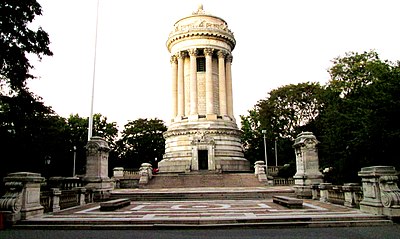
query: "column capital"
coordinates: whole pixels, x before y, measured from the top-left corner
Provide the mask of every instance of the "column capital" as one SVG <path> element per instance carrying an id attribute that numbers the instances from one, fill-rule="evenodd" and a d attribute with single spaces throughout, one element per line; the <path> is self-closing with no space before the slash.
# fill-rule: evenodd
<path id="1" fill-rule="evenodd" d="M 183 59 L 187 56 L 187 52 L 185 51 L 181 51 L 177 53 L 176 54 L 177 59 Z"/>
<path id="2" fill-rule="evenodd" d="M 227 63 L 228 62 L 232 62 L 233 61 L 233 57 L 232 54 L 228 54 L 226 58 Z"/>
<path id="3" fill-rule="evenodd" d="M 177 57 L 174 55 L 173 54 L 170 58 L 170 63 L 172 64 L 173 63 L 177 64 Z"/>
<path id="4" fill-rule="evenodd" d="M 225 58 L 227 56 L 228 52 L 224 50 L 220 50 L 217 52 L 218 58 Z"/>
<path id="5" fill-rule="evenodd" d="M 204 53 L 206 56 L 210 55 L 211 57 L 212 53 L 213 55 L 214 49 L 210 48 L 206 48 L 204 49 Z"/>
<path id="6" fill-rule="evenodd" d="M 198 52 L 196 48 L 192 48 L 194 49 L 188 49 L 188 52 L 190 56 L 197 56 Z"/>

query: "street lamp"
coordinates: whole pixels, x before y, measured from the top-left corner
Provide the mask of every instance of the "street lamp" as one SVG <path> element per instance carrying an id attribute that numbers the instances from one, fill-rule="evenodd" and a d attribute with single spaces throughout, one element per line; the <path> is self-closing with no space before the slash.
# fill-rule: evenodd
<path id="1" fill-rule="evenodd" d="M 264 152 L 265 160 L 266 176 L 268 176 L 268 161 L 267 156 L 266 141 L 266 130 L 262 130 L 264 143 Z"/>
<path id="2" fill-rule="evenodd" d="M 278 165 L 278 155 L 277 152 L 278 154 L 277 149 L 277 138 L 275 138 L 275 162 L 277 167 Z"/>
<path id="3" fill-rule="evenodd" d="M 74 150 L 73 155 L 73 177 L 75 177 L 76 171 L 75 173 L 76 163 L 76 146 L 73 146 L 73 152 Z"/>

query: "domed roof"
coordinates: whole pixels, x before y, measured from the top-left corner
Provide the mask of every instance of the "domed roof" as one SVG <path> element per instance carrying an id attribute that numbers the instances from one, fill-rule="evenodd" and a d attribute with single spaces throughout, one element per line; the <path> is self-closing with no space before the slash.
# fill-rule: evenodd
<path id="1" fill-rule="evenodd" d="M 173 44 L 177 41 L 187 38 L 203 36 L 217 38 L 221 40 L 225 41 L 230 45 L 232 49 L 235 47 L 236 42 L 232 31 L 228 27 L 226 21 L 219 17 L 211 15 L 203 10 L 203 5 L 199 5 L 198 9 L 189 16 L 183 18 L 179 20 L 174 24 L 173 29 L 170 34 L 166 44 L 169 51 L 170 51 Z"/>

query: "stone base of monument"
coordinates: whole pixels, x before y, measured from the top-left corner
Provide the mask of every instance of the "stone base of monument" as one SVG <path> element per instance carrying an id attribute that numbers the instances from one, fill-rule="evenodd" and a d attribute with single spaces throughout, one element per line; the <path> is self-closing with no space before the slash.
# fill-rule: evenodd
<path id="1" fill-rule="evenodd" d="M 172 123 L 164 134 L 166 146 L 165 153 L 162 160 L 158 163 L 158 168 L 160 173 L 187 173 L 197 171 L 212 171 L 216 173 L 227 172 L 250 172 L 250 164 L 244 157 L 242 145 L 240 140 L 241 132 L 234 121 L 230 120 L 225 120 L 208 114 L 207 117 L 196 120 L 182 120 Z"/>
<path id="2" fill-rule="evenodd" d="M 84 180 L 86 184 L 84 188 L 92 190 L 93 192 L 94 201 L 102 201 L 107 200 L 110 198 L 111 192 L 113 189 L 113 182 L 111 179 L 95 180 L 92 181 L 85 179 Z"/>
<path id="3" fill-rule="evenodd" d="M 293 187 L 295 191 L 296 197 L 298 198 L 311 199 L 312 197 L 312 190 L 311 186 L 303 186 L 297 185 Z"/>
<path id="4" fill-rule="evenodd" d="M 22 213 L 18 212 L 2 211 L 0 212 L 3 216 L 4 226 L 7 227 L 14 225 L 16 222 L 21 220 L 21 214 Z"/>

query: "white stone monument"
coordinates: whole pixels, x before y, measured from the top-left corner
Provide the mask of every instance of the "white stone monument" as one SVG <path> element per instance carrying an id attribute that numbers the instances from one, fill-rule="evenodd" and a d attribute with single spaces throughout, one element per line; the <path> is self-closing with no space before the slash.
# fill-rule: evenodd
<path id="1" fill-rule="evenodd" d="M 187 172 L 203 170 L 219 172 L 226 171 L 250 171 L 250 164 L 244 157 L 240 137 L 241 133 L 236 124 L 233 111 L 232 80 L 231 64 L 232 60 L 232 51 L 235 47 L 236 41 L 232 32 L 225 21 L 218 17 L 206 13 L 201 4 L 197 11 L 190 15 L 179 20 L 175 23 L 167 41 L 167 48 L 171 54 L 172 84 L 172 110 L 171 123 L 164 135 L 166 140 L 165 153 L 158 165 L 160 173 L 169 172 Z"/>
<path id="2" fill-rule="evenodd" d="M 323 176 L 319 169 L 319 161 L 317 147 L 318 142 L 315 136 L 310 132 L 301 132 L 297 137 L 293 146 L 295 150 L 296 158 L 296 173 L 293 177 L 295 181 L 295 190 L 298 197 L 302 197 L 311 198 L 312 196 L 311 186 L 314 184 L 323 182 Z"/>

